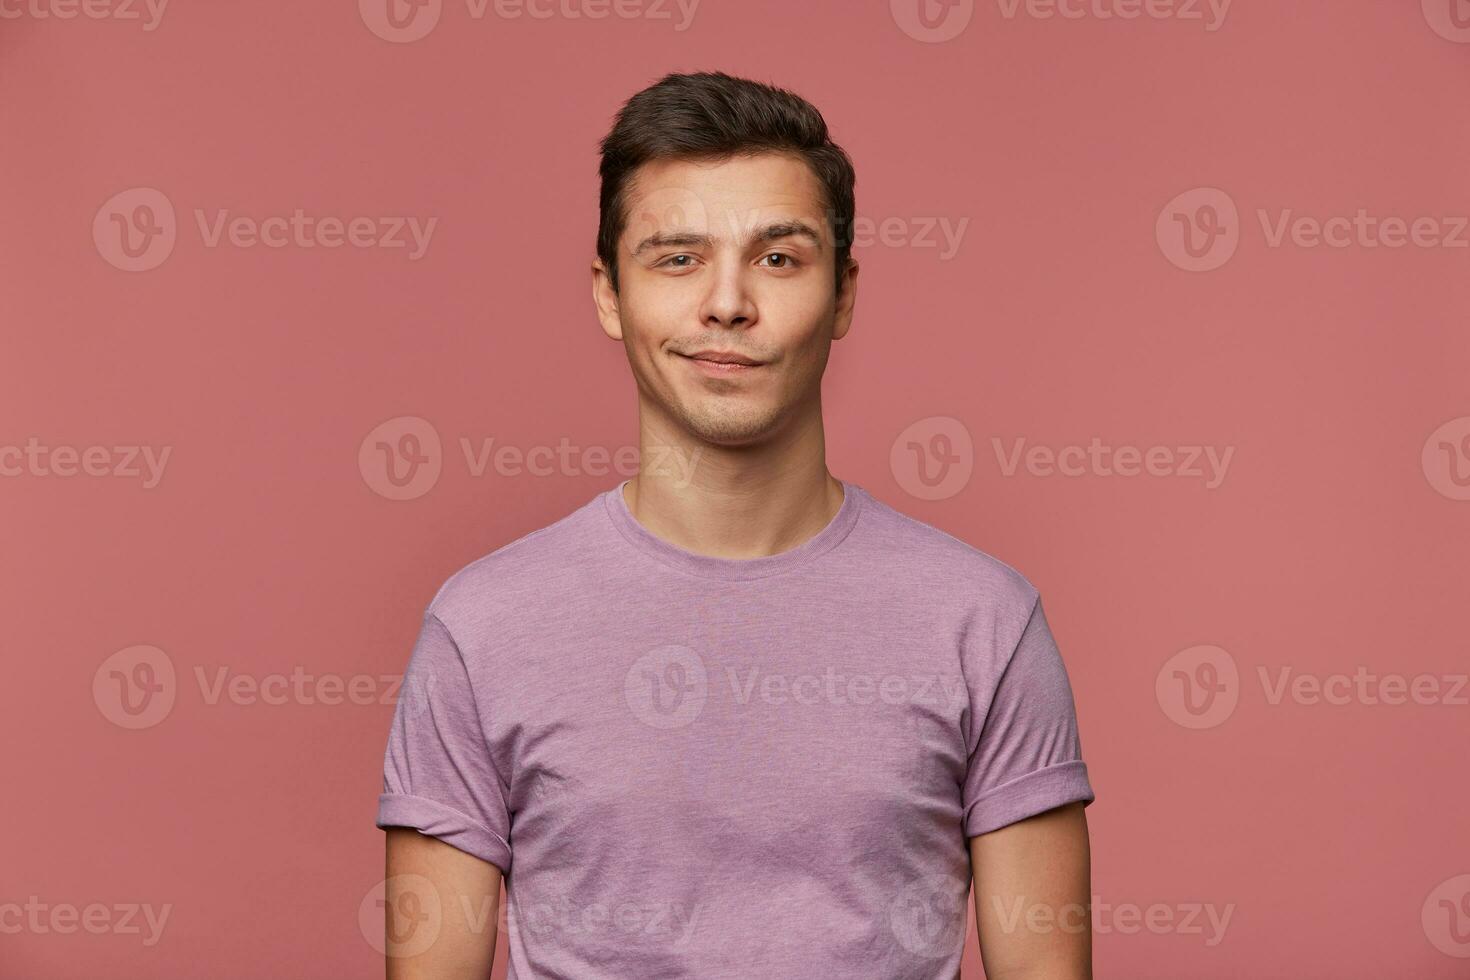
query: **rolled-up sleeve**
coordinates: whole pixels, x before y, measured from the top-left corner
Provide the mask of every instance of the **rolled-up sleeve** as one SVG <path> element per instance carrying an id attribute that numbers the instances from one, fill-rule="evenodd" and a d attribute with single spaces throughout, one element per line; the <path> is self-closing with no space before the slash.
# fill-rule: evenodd
<path id="1" fill-rule="evenodd" d="M 970 750 L 962 793 L 964 835 L 975 837 L 1067 803 L 1081 801 L 1085 806 L 1096 800 L 1082 755 L 1072 689 L 1058 648 L 1050 630 L 1038 594 L 1015 647 L 990 690 L 971 691 L 971 703 L 988 706 Z M 977 682 L 989 685 L 993 672 L 976 671 Z"/>
<path id="2" fill-rule="evenodd" d="M 509 872 L 511 861 L 510 824 L 506 784 L 494 763 L 462 654 L 444 623 L 430 609 L 425 616 L 401 686 L 385 752 L 382 794 L 379 798 L 376 825 L 381 828 L 396 826 L 413 828 Z"/>

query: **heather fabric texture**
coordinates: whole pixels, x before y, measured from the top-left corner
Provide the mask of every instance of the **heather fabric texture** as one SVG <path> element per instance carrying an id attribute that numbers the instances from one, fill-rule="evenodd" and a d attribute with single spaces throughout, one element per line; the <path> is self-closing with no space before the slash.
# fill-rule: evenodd
<path id="1" fill-rule="evenodd" d="M 845 499 L 829 525 L 794 550 L 755 559 L 714 558 L 682 550 L 647 531 L 629 512 L 619 483 L 560 520 L 469 564 L 448 579 L 427 607 L 389 735 L 376 825 L 414 827 L 506 871 L 510 978 L 809 978 L 953 980 L 959 972 L 970 877 L 968 839 L 1071 801 L 1093 802 L 1068 677 L 1035 588 L 1010 566 L 844 483 Z"/>

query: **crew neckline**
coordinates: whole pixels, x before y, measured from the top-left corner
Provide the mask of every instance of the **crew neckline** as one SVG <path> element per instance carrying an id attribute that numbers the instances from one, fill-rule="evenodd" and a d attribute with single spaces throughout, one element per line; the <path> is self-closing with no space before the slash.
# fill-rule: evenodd
<path id="1" fill-rule="evenodd" d="M 626 479 L 602 494 L 605 511 L 618 531 L 634 547 L 653 558 L 680 571 L 702 577 L 726 580 L 750 580 L 788 571 L 811 562 L 840 543 L 853 528 L 866 501 L 867 493 L 861 486 L 838 478 L 844 492 L 842 504 L 827 524 L 814 535 L 795 547 L 773 555 L 744 558 L 728 558 L 701 554 L 687 550 L 657 536 L 638 521 L 628 507 L 623 492 L 630 479 Z"/>

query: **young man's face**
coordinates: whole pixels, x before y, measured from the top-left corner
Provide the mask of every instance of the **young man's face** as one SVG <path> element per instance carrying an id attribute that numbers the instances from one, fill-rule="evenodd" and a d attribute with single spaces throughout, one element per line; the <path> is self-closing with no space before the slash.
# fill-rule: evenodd
<path id="1" fill-rule="evenodd" d="M 851 264 L 840 291 L 834 289 L 835 254 L 819 181 L 804 161 L 786 154 L 764 153 L 715 162 L 668 161 L 645 164 L 628 184 L 626 226 L 619 245 L 618 291 L 615 295 L 601 262 L 594 263 L 594 295 L 605 333 L 623 342 L 644 401 L 702 442 L 728 446 L 749 445 L 769 437 L 804 409 L 815 411 L 831 342 L 847 333 L 855 295 L 856 263 Z M 712 360 L 727 354 L 752 363 L 721 365 Z"/>

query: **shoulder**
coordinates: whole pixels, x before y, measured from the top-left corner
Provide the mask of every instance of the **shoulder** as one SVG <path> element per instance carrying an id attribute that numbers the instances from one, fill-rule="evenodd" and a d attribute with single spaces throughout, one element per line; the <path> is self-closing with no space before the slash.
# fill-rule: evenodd
<path id="1" fill-rule="evenodd" d="M 1022 624 L 1039 598 L 1038 589 L 1021 571 L 987 551 L 892 507 L 869 494 L 863 516 L 868 525 L 864 537 L 875 550 L 891 556 L 890 561 L 899 566 L 895 571 L 920 576 L 935 588 L 951 594 L 960 593 L 975 608 L 1000 613 L 1007 618 L 1021 617 Z"/>
<path id="2" fill-rule="evenodd" d="M 476 631 L 487 623 L 505 624 L 509 615 L 517 611 L 533 610 L 556 602 L 558 593 L 575 586 L 579 577 L 577 572 L 600 546 L 594 537 L 605 530 L 598 520 L 603 503 L 601 493 L 558 520 L 527 533 L 461 567 L 446 578 L 428 605 L 427 613 L 439 619 L 453 634 Z"/>

